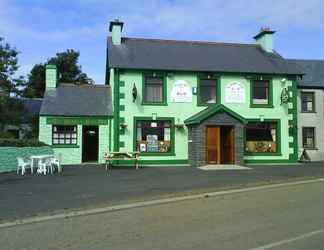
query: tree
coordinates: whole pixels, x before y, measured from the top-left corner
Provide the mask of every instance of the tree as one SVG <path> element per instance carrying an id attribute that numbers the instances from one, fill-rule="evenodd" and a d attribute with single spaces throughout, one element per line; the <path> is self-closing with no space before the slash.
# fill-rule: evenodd
<path id="1" fill-rule="evenodd" d="M 29 97 L 42 97 L 45 90 L 45 70 L 46 64 L 56 64 L 58 71 L 58 77 L 59 82 L 67 83 L 80 84 L 92 84 L 95 82 L 90 78 L 88 77 L 86 73 L 83 73 L 81 67 L 78 63 L 80 53 L 72 49 L 62 52 L 57 53 L 55 57 L 48 59 L 46 63 L 42 64 L 36 64 L 32 69 L 29 75 L 28 74 L 27 86 L 24 92 L 24 96 Z"/>
<path id="2" fill-rule="evenodd" d="M 12 124 L 19 124 L 21 118 L 24 111 L 24 108 L 20 101 L 16 98 L 11 98 L 11 95 L 20 95 L 25 83 L 23 77 L 16 78 L 16 73 L 19 67 L 18 64 L 18 53 L 16 49 L 11 47 L 8 43 L 5 43 L 3 38 L 0 37 L 0 88 L 1 92 L 0 97 L 0 133 L 3 132 L 5 125 Z"/>
<path id="3" fill-rule="evenodd" d="M 24 91 L 23 95 L 26 97 L 42 97 L 45 90 L 45 64 L 37 64 L 35 65 L 34 65 L 29 75 L 28 76 L 27 85 Z"/>
<path id="4" fill-rule="evenodd" d="M 7 95 L 20 95 L 23 88 L 24 88 L 25 84 L 24 78 L 22 76 L 18 77 L 16 77 L 16 73 L 19 68 L 18 63 L 18 51 L 14 48 L 12 48 L 9 44 L 4 42 L 4 38 L 0 37 L 0 85 L 1 91 L 7 93 Z"/>
<path id="5" fill-rule="evenodd" d="M 0 134 L 3 132 L 6 125 L 19 125 L 21 122 L 25 109 L 23 105 L 19 99 L 17 98 L 11 98 L 7 96 L 5 97 L 0 97 Z"/>

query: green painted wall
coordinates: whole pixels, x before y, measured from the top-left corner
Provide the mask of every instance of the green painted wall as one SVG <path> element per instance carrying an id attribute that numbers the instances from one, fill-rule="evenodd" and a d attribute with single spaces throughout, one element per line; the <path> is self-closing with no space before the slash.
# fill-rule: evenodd
<path id="1" fill-rule="evenodd" d="M 246 162 L 269 161 L 273 160 L 280 161 L 284 161 L 295 160 L 292 155 L 294 152 L 294 144 L 296 140 L 295 134 L 289 133 L 289 124 L 294 122 L 294 114 L 295 107 L 294 103 L 295 93 L 295 84 L 291 79 L 284 82 L 281 81 L 283 77 L 274 77 L 272 82 L 273 88 L 273 108 L 250 108 L 250 80 L 246 77 L 242 75 L 224 75 L 220 75 L 221 103 L 223 104 L 247 119 L 259 119 L 263 116 L 264 119 L 281 119 L 281 155 L 271 156 L 245 156 Z M 138 71 L 130 71 L 123 70 L 119 75 L 115 74 L 113 78 L 110 82 L 114 89 L 114 93 L 118 93 L 118 101 L 115 100 L 115 113 L 119 108 L 118 119 L 124 120 L 127 125 L 126 131 L 122 131 L 117 124 L 114 129 L 120 134 L 118 142 L 121 146 L 120 151 L 133 151 L 133 116 L 146 117 L 152 117 L 152 113 L 156 113 L 158 117 L 175 117 L 175 123 L 183 123 L 184 120 L 205 108 L 197 105 L 197 96 L 193 94 L 193 99 L 192 103 L 173 103 L 170 99 L 170 93 L 174 82 L 178 80 L 184 80 L 188 82 L 191 87 L 197 87 L 198 77 L 196 73 L 192 73 L 174 72 L 166 77 L 167 85 L 167 106 L 148 106 L 142 105 L 142 72 Z M 175 156 L 141 156 L 142 161 L 149 160 L 161 161 L 165 160 L 184 161 L 188 159 L 187 151 L 188 153 L 187 129 L 183 130 L 175 130 Z M 224 92 L 226 85 L 237 80 L 245 86 L 246 99 L 244 104 L 229 104 L 225 103 Z M 281 105 L 281 92 L 284 87 L 290 88 L 290 104 Z M 132 95 L 132 90 L 134 83 L 138 91 L 138 99 L 133 104 Z M 114 137 L 118 138 L 118 134 Z"/>
<path id="2" fill-rule="evenodd" d="M 56 146 L 52 146 L 55 155 L 62 154 L 62 164 L 82 164 L 82 125 L 78 123 L 77 128 L 78 137 L 77 141 L 77 145 L 73 147 Z M 99 125 L 99 154 L 98 158 L 100 163 L 104 163 L 104 153 L 109 151 L 109 127 L 112 125 L 109 125 L 111 121 L 107 119 L 108 120 L 107 125 Z M 48 117 L 41 116 L 39 122 L 39 140 L 49 145 L 52 145 L 52 125 L 48 123 L 47 119 Z"/>
<path id="3" fill-rule="evenodd" d="M 53 154 L 53 149 L 50 147 L 46 146 L 44 147 L 0 147 L 0 172 L 16 171 L 18 163 L 17 162 L 17 157 L 29 157 L 33 155 L 44 155 Z"/>

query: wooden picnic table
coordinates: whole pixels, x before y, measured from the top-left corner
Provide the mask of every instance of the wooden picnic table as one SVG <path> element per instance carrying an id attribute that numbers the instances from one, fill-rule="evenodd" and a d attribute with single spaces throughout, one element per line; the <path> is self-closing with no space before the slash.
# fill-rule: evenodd
<path id="1" fill-rule="evenodd" d="M 113 161 L 124 160 L 134 161 L 135 165 L 135 168 L 138 169 L 139 165 L 139 156 L 140 152 L 138 151 L 134 151 L 136 152 L 110 152 L 105 154 L 106 167 L 106 171 L 113 165 Z"/>

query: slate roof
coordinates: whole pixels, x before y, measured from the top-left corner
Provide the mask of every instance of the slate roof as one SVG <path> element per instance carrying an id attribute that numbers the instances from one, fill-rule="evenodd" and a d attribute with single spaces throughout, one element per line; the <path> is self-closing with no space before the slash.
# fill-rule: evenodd
<path id="1" fill-rule="evenodd" d="M 43 99 L 39 98 L 18 98 L 14 97 L 12 98 L 22 104 L 24 108 L 24 112 L 22 116 L 22 120 L 21 123 L 30 123 L 32 120 L 32 118 L 39 115 Z"/>
<path id="2" fill-rule="evenodd" d="M 37 116 L 39 115 L 43 99 L 39 98 L 20 98 L 20 101 L 21 99 L 23 105 L 27 112 L 23 115 L 23 122 L 29 122 L 31 117 Z"/>
<path id="3" fill-rule="evenodd" d="M 64 84 L 60 84 L 57 88 L 45 92 L 43 103 L 41 108 L 40 115 L 65 116 L 113 116 L 111 90 L 110 86 L 102 85 L 84 85 Z"/>
<path id="4" fill-rule="evenodd" d="M 188 41 L 179 41 L 151 39 L 129 38 L 122 38 L 122 45 L 113 45 L 111 37 L 108 37 L 108 64 L 110 68 L 144 69 L 155 70 L 204 71 L 232 72 L 243 73 L 256 73 L 283 74 L 298 75 L 302 73 L 295 63 L 286 60 L 276 53 L 268 53 L 262 49 L 259 45 L 253 44 L 239 44 L 210 42 Z"/>
<path id="5" fill-rule="evenodd" d="M 290 59 L 289 61 L 293 62 L 299 65 L 302 69 L 305 74 L 302 79 L 298 81 L 298 86 L 301 88 L 324 88 L 324 60 L 306 60 Z"/>

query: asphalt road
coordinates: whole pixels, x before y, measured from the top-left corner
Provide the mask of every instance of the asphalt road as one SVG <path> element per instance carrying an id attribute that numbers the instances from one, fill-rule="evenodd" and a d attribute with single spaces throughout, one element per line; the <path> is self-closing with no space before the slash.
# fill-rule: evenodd
<path id="1" fill-rule="evenodd" d="M 306 250 L 324 250 L 324 181 L 315 183 L 246 192 L 166 204 L 73 218 L 55 220 L 0 229 L 0 249 L 124 249 L 141 250 L 164 249 L 208 249 L 261 250 L 265 249 Z"/>
<path id="2" fill-rule="evenodd" d="M 218 170 L 204 171 L 196 168 L 186 167 L 153 167 L 136 170 L 132 168 L 128 169 L 113 169 L 107 173 L 101 166 L 73 166 L 64 168 L 63 174 L 47 175 L 48 176 L 26 174 L 25 176 L 19 176 L 14 173 L 8 173 L 0 174 L 0 223 L 10 220 L 19 219 L 37 215 L 44 215 L 73 210 L 128 203 L 132 201 L 146 200 L 204 191 L 214 191 L 276 183 L 284 183 L 303 179 L 324 178 L 324 162 L 301 165 L 265 166 L 254 166 L 249 170 Z"/>

